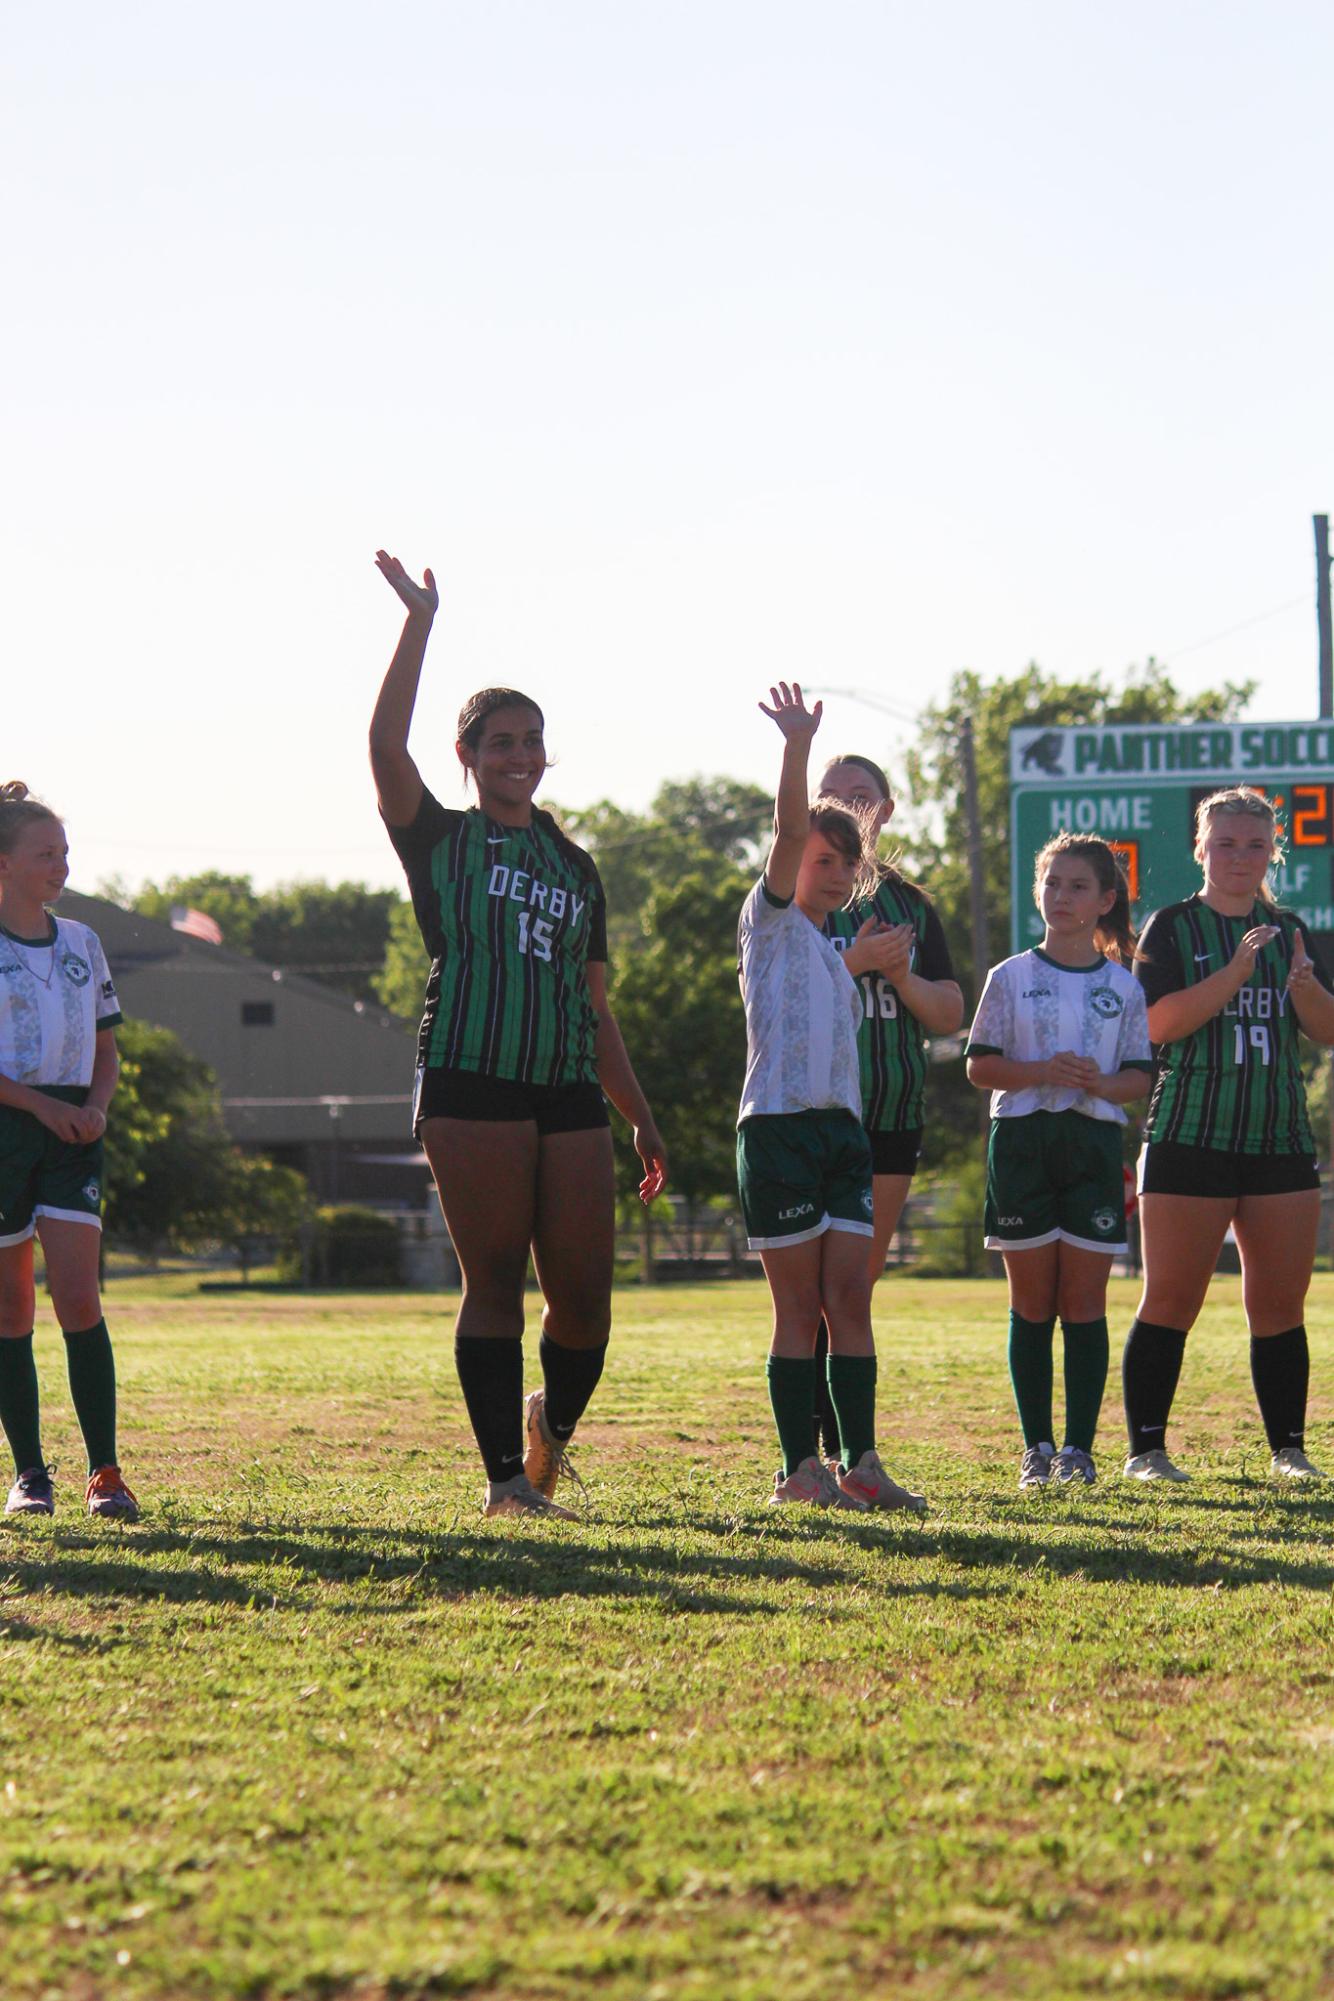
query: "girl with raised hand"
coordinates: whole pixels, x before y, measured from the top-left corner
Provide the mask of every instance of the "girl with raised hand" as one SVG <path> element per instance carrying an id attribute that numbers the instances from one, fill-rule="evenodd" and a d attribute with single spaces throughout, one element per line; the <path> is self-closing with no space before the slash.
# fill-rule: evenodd
<path id="1" fill-rule="evenodd" d="M 64 1336 L 71 1395 L 88 1455 L 86 1510 L 95 1517 L 135 1521 L 139 1508 L 117 1465 L 115 1366 L 99 1293 L 103 1136 L 119 1070 L 114 1031 L 122 1017 L 102 946 L 90 928 L 50 914 L 68 879 L 66 830 L 53 810 L 15 781 L 0 786 L 0 1421 L 14 1457 L 16 1476 L 4 1510 L 7 1515 L 54 1514 L 54 1486 L 41 1441 L 38 1384 L 33 1349 L 35 1306 L 33 1239 L 41 1240 L 52 1303 Z"/>
<path id="2" fill-rule="evenodd" d="M 1266 878 L 1280 851 L 1275 813 L 1262 794 L 1234 787 L 1204 799 L 1197 810 L 1195 853 L 1204 873 L 1201 891 L 1152 915 L 1141 934 L 1137 967 L 1159 1062 L 1140 1171 L 1144 1292 L 1125 1346 L 1123 1376 L 1129 1445 L 1125 1476 L 1146 1481 L 1184 1481 L 1189 1477 L 1166 1453 L 1166 1430 L 1189 1332 L 1203 1304 L 1226 1231 L 1232 1226 L 1240 1253 L 1253 1382 L 1277 1477 L 1311 1482 L 1323 1477 L 1304 1452 L 1309 1355 L 1303 1310 L 1316 1250 L 1321 1197 L 1299 1058 L 1301 1031 L 1321 1045 L 1334 1045 L 1334 992 L 1300 918 L 1272 902 Z"/>
<path id="3" fill-rule="evenodd" d="M 807 775 L 811 741 L 820 722 L 821 703 L 807 711 L 799 684 L 771 689 L 772 706 L 760 704 L 785 739 L 773 842 L 763 875 L 745 901 L 739 927 L 741 978 L 747 1025 L 747 1066 L 738 1123 L 738 1180 L 750 1247 L 759 1251 L 773 1301 L 773 1333 L 768 1364 L 769 1389 L 783 1460 L 770 1504 L 800 1503 L 845 1509 L 926 1507 L 890 1477 L 875 1452 L 875 1352 L 871 1324 L 868 1249 L 874 1233 L 871 1150 L 862 1123 L 857 1034 L 863 1013 L 862 998 L 843 958 L 822 929 L 829 915 L 875 886 L 869 827 L 856 814 L 828 802 L 809 805 Z M 811 1449 L 816 1337 L 823 1315 L 829 1330 L 827 1379 L 840 1439 L 839 1461 L 830 1467 Z M 876 932 L 873 918 L 861 927 L 864 941 Z"/>
<path id="4" fill-rule="evenodd" d="M 1122 1141 L 1126 1104 L 1148 1093 L 1152 1066 L 1142 991 L 1129 968 L 1134 946 L 1125 878 L 1113 850 L 1098 838 L 1062 833 L 1036 857 L 1034 894 L 1045 925 L 1043 943 L 1003 962 L 989 972 L 966 1049 L 969 1082 L 992 1093 L 985 1222 L 987 1246 L 1003 1254 L 1010 1294 L 1009 1364 L 1024 1442 L 1019 1487 L 1094 1482 L 1092 1449 L 1108 1368 L 1106 1292 L 1113 1257 L 1125 1248 Z M 1057 1315 L 1062 1322 L 1066 1411 L 1063 1446 L 1056 1451 L 1053 1418 L 1053 1337 Z"/>
<path id="5" fill-rule="evenodd" d="M 631 1125 L 644 1170 L 640 1197 L 649 1202 L 665 1184 L 665 1152 L 606 999 L 606 905 L 595 865 L 533 801 L 547 766 L 542 711 L 528 695 L 503 687 L 470 696 L 460 715 L 455 750 L 478 804 L 464 811 L 445 808 L 426 788 L 406 745 L 423 661 L 439 598 L 431 571 L 417 584 L 396 558 L 380 550 L 376 564 L 407 609 L 406 622 L 375 707 L 370 734 L 371 761 L 382 817 L 407 874 L 414 909 L 432 964 L 419 1043 L 413 1129 L 427 1155 L 464 1280 L 454 1350 L 463 1394 L 486 1472 L 485 1514 L 572 1515 L 552 1499 L 571 1436 L 601 1375 L 609 1336 L 614 1214 L 613 1157 L 604 1093 Z M 543 1387 L 523 1398 L 524 1289 L 530 1252 L 544 1299 L 540 1353 Z"/>
<path id="6" fill-rule="evenodd" d="M 883 1273 L 889 1244 L 898 1226 L 922 1147 L 928 1035 L 952 1035 L 962 1023 L 964 1005 L 939 917 L 925 892 L 877 854 L 871 894 L 825 918 L 824 931 L 844 953 L 844 963 L 857 980 L 864 1008 L 858 1039 L 863 1120 L 872 1150 L 874 1213 L 868 1265 L 873 1289 Z M 874 847 L 890 820 L 895 804 L 887 776 L 877 763 L 857 752 L 832 758 L 823 769 L 817 797 L 842 803 L 869 822 Z M 816 1396 L 817 1446 L 822 1433 L 827 1457 L 838 1454 L 837 1430 L 826 1386 L 817 1369 Z M 822 1324 L 816 1347 L 817 1365 L 827 1352 L 827 1331 Z M 869 920 L 875 921 L 874 942 L 857 940 Z"/>

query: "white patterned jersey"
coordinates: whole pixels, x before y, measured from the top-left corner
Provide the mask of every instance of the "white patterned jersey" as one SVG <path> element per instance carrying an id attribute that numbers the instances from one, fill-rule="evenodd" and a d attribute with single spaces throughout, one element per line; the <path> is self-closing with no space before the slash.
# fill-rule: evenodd
<path id="1" fill-rule="evenodd" d="M 1117 962 L 1101 959 L 1089 968 L 1064 968 L 1035 947 L 1001 963 L 990 971 L 968 1039 L 966 1056 L 997 1055 L 1023 1062 L 1044 1061 L 1064 1051 L 1093 1059 L 1104 1076 L 1129 1067 L 1152 1071 L 1144 992 L 1135 977 Z M 1126 1124 L 1126 1109 L 1067 1085 L 993 1091 L 990 1114 L 994 1118 L 1020 1117 L 1035 1111 L 1076 1111 L 1093 1119 Z"/>
<path id="2" fill-rule="evenodd" d="M 739 925 L 740 976 L 747 1023 L 747 1065 L 738 1122 L 754 1116 L 843 1107 L 862 1117 L 857 1034 L 863 1017 L 862 997 L 838 950 L 794 903 L 775 901 L 761 877 L 744 902 Z"/>
<path id="3" fill-rule="evenodd" d="M 0 1074 L 27 1085 L 87 1086 L 92 1080 L 96 1032 L 120 1024 L 122 1015 L 101 942 L 91 929 L 74 921 L 52 918 L 50 940 L 41 943 L 20 939 L 0 925 Z"/>

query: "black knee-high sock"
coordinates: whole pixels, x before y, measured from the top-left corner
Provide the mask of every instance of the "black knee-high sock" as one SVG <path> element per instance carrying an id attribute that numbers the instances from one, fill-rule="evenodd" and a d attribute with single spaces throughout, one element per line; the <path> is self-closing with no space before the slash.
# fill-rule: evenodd
<path id="1" fill-rule="evenodd" d="M 1164 1447 L 1166 1428 L 1182 1365 L 1186 1336 L 1185 1331 L 1146 1322 L 1136 1317 L 1129 1331 L 1123 1355 L 1123 1385 L 1130 1455 L 1135 1456 Z"/>
<path id="2" fill-rule="evenodd" d="M 1309 1350 L 1305 1324 L 1272 1336 L 1250 1340 L 1251 1372 L 1260 1410 L 1271 1452 L 1276 1453 L 1288 1446 L 1303 1449 L 1309 1377 Z"/>
<path id="3" fill-rule="evenodd" d="M 814 1353 L 816 1368 L 814 1395 L 814 1422 L 813 1449 L 815 1456 L 838 1460 L 842 1454 L 837 1418 L 829 1389 L 827 1370 L 828 1348 L 828 1323 L 822 1318 L 817 1332 Z"/>
<path id="4" fill-rule="evenodd" d="M 466 1406 L 489 1480 L 497 1482 L 513 1479 L 523 1468 L 523 1352 L 521 1339 L 455 1336 L 455 1360 Z"/>
<path id="5" fill-rule="evenodd" d="M 79 1331 L 64 1330 L 71 1397 L 84 1439 L 90 1473 L 100 1467 L 117 1464 L 116 1437 L 116 1381 L 113 1351 L 104 1318 L 93 1327 Z"/>
<path id="6" fill-rule="evenodd" d="M 540 1339 L 539 1356 L 543 1374 L 545 1393 L 544 1405 L 547 1424 L 553 1435 L 562 1442 L 568 1441 L 591 1398 L 603 1371 L 608 1344 L 587 1348 L 571 1348 L 555 1343 L 544 1332 Z"/>
<path id="7" fill-rule="evenodd" d="M 40 1438 L 38 1385 L 33 1352 L 33 1335 L 31 1331 L 24 1337 L 0 1338 L 0 1424 L 14 1456 L 16 1474 L 44 1465 Z"/>

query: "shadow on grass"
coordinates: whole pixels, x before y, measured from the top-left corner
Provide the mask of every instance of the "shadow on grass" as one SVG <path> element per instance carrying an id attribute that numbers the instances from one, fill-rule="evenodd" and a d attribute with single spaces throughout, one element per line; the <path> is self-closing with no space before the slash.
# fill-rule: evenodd
<path id="1" fill-rule="evenodd" d="M 148 1530 L 119 1545 L 58 1546 L 10 1561 L 10 1573 L 19 1588 L 75 1598 L 182 1604 L 200 1601 L 248 1608 L 291 1607 L 313 1586 L 370 1584 L 411 1587 L 397 1605 L 358 1597 L 323 1608 L 361 1614 L 409 1611 L 426 1595 L 447 1601 L 486 1593 L 537 1600 L 571 1597 L 659 1601 L 665 1610 L 769 1616 L 771 1600 L 741 1593 L 744 1586 L 783 1584 L 831 1591 L 857 1580 L 861 1574 L 834 1561 L 805 1558 L 791 1544 L 767 1546 L 762 1553 L 687 1553 L 633 1540 L 603 1547 L 541 1534 L 420 1533 L 340 1526 L 300 1534 L 253 1532 L 228 1535 Z M 885 1591 L 896 1596 L 980 1598 L 998 1595 L 1004 1587 L 961 1579 L 886 1579 Z M 162 1568 L 138 1558 L 188 1559 Z"/>

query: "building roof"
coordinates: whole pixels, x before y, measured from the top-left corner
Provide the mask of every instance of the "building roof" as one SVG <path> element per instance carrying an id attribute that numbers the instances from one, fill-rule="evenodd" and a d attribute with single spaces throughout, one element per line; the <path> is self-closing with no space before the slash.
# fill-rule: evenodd
<path id="1" fill-rule="evenodd" d="M 174 930 L 170 925 L 97 898 L 66 891 L 55 912 L 92 927 L 103 943 L 125 1014 L 171 1030 L 218 1074 L 229 1129 L 237 1140 L 256 1145 L 280 1145 L 327 1140 L 335 1119 L 342 1140 L 410 1146 L 410 1102 L 416 1056 L 416 1030 L 396 1015 L 311 979 Z"/>

